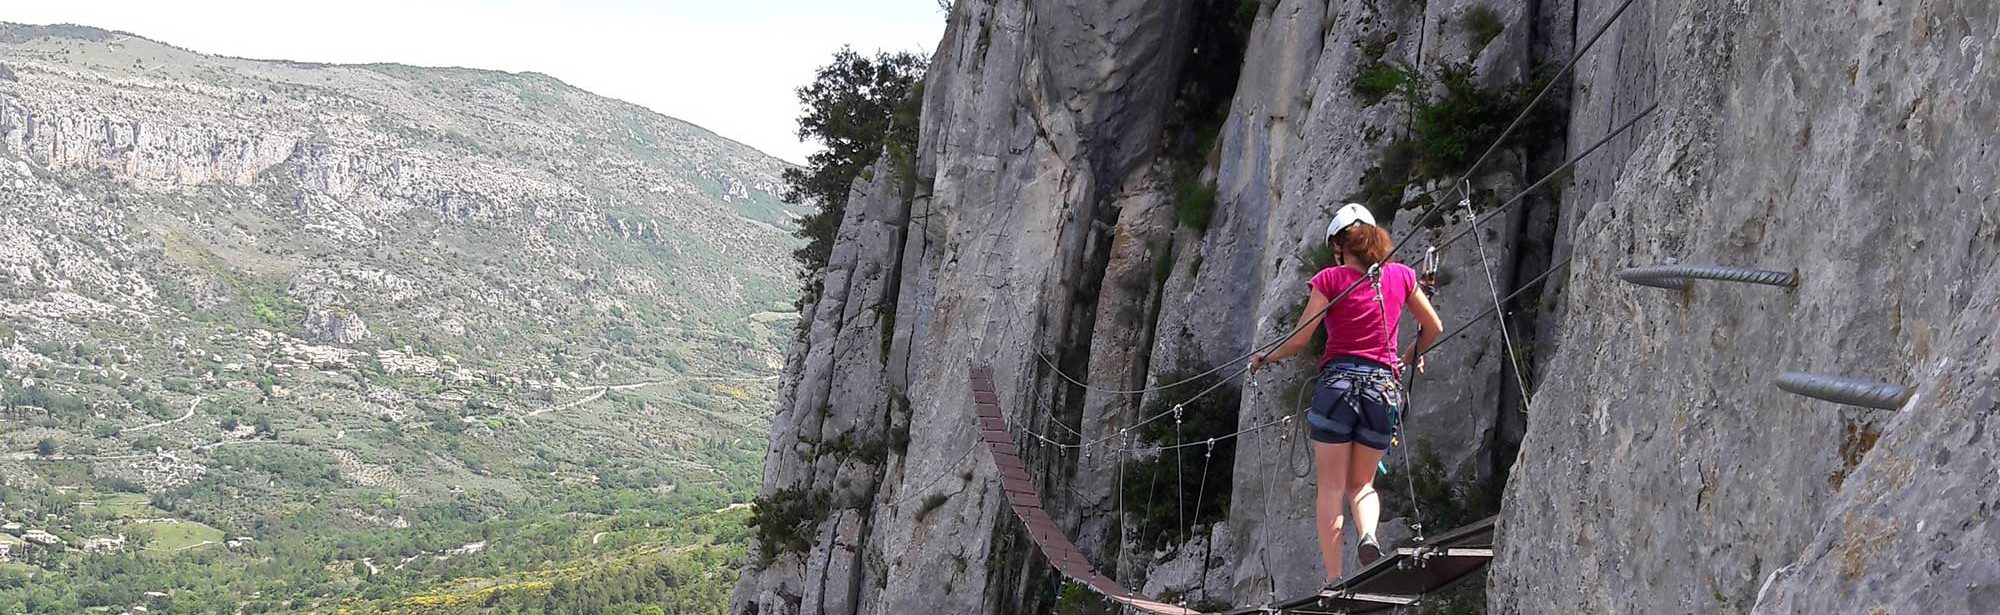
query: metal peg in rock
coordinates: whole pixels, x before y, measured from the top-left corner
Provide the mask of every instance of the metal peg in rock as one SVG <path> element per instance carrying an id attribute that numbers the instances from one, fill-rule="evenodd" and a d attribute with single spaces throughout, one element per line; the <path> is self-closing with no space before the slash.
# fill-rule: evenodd
<path id="1" fill-rule="evenodd" d="M 1775 384 L 1781 390 L 1808 397 L 1847 405 L 1886 410 L 1896 410 L 1909 401 L 1915 392 L 1901 385 L 1797 372 L 1784 372 L 1776 379 Z"/>
<path id="2" fill-rule="evenodd" d="M 1627 282 L 1644 286 L 1674 290 L 1684 290 L 1689 281 L 1696 279 L 1756 284 L 1772 286 L 1793 287 L 1797 285 L 1797 276 L 1792 273 L 1715 265 L 1671 264 L 1629 268 L 1616 272 L 1618 277 Z"/>

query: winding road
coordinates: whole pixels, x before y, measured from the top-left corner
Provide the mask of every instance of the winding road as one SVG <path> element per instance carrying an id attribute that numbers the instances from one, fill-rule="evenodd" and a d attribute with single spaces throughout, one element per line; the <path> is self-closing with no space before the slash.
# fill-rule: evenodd
<path id="1" fill-rule="evenodd" d="M 156 428 L 185 421 L 192 417 L 202 400 L 201 396 L 197 396 L 190 404 L 185 414 L 177 418 L 123 430 L 123 433 L 129 433 L 142 431 Z"/>
<path id="2" fill-rule="evenodd" d="M 603 397 L 611 391 L 626 391 L 664 384 L 664 380 L 617 385 L 599 386 L 596 391 L 580 399 L 566 403 L 542 408 L 520 416 L 518 420 L 524 420 L 552 412 L 562 411 L 595 401 Z"/>

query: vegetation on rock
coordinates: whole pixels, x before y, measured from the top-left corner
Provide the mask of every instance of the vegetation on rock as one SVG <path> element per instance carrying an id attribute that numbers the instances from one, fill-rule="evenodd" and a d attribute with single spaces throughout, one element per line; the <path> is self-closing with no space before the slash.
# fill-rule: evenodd
<path id="1" fill-rule="evenodd" d="M 804 168 L 787 168 L 783 174 L 786 188 L 783 198 L 787 203 L 808 205 L 815 208 L 800 220 L 797 234 L 807 242 L 794 253 L 808 279 L 826 265 L 854 181 L 887 153 L 902 161 L 909 161 L 916 146 L 917 132 L 916 118 L 921 99 L 921 80 L 927 61 L 917 54 L 881 52 L 869 58 L 844 47 L 834 54 L 832 61 L 819 69 L 813 82 L 796 90 L 805 112 L 799 119 L 798 138 L 820 142 L 824 149 L 810 155 Z M 898 170 L 907 173 L 908 164 L 898 164 Z"/>

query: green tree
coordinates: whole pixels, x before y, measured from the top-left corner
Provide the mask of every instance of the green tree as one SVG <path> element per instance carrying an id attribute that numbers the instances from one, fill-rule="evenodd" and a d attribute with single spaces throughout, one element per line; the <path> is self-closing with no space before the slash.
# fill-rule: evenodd
<path id="1" fill-rule="evenodd" d="M 56 454 L 59 448 L 58 444 L 52 438 L 43 438 L 36 444 L 36 454 L 42 457 L 50 457 Z"/>
<path id="2" fill-rule="evenodd" d="M 797 234 L 809 242 L 794 253 L 808 276 L 825 266 L 853 181 L 888 149 L 899 150 L 906 159 L 916 143 L 915 108 L 920 98 L 920 82 L 927 60 L 917 54 L 880 52 L 870 59 L 845 47 L 835 53 L 832 62 L 820 68 L 813 83 L 797 88 L 797 94 L 806 111 L 799 119 L 798 138 L 819 142 L 824 148 L 808 157 L 806 167 L 787 169 L 783 177 L 788 187 L 783 197 L 787 203 L 816 205 L 818 210 L 802 218 Z"/>

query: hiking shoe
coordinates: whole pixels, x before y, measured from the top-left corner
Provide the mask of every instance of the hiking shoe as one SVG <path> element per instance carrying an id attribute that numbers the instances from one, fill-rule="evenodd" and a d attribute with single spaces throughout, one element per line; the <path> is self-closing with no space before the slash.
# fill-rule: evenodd
<path id="1" fill-rule="evenodd" d="M 1373 534 L 1363 534 L 1360 539 L 1360 543 L 1357 552 L 1358 558 L 1362 566 L 1371 565 L 1381 558 L 1381 550 Z"/>

